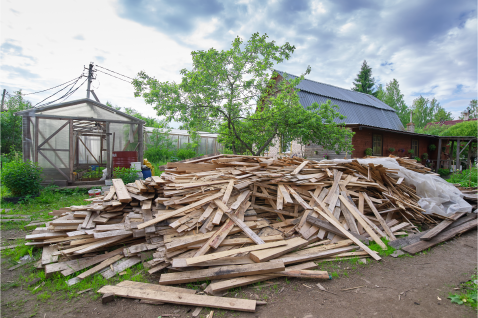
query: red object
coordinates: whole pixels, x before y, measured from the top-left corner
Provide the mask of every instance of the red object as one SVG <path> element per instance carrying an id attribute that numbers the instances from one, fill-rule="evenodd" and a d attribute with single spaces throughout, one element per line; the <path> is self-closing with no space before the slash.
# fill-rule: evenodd
<path id="1" fill-rule="evenodd" d="M 131 162 L 137 162 L 138 155 L 136 151 L 114 151 L 112 155 L 113 157 L 113 168 L 118 167 L 130 168 L 131 164 Z"/>

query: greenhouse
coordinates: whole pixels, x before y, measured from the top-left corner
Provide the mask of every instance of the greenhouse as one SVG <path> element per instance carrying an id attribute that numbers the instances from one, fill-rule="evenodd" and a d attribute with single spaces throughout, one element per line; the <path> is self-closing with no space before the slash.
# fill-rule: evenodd
<path id="1" fill-rule="evenodd" d="M 143 131 L 144 121 L 90 99 L 86 98 L 27 110 L 15 113 L 18 116 L 22 116 L 22 126 L 23 156 L 25 161 L 35 161 L 43 170 L 43 177 L 46 182 L 57 181 L 72 184 L 77 184 L 81 181 L 98 180 L 98 175 L 103 169 L 108 168 L 108 179 L 114 167 L 129 167 L 130 162 L 135 161 L 142 162 L 144 146 L 143 141 Z"/>
<path id="2" fill-rule="evenodd" d="M 218 134 L 215 134 L 207 132 L 202 132 L 198 132 L 200 138 L 198 147 L 196 150 L 198 154 L 205 155 L 217 154 L 222 152 L 223 148 L 217 141 Z M 186 147 L 186 144 L 194 143 L 193 142 L 192 138 L 187 130 L 173 129 L 158 129 L 160 133 L 167 134 L 169 139 L 173 142 L 173 144 L 176 149 L 180 149 Z M 145 151 L 150 143 L 151 135 L 155 129 L 150 127 L 145 127 Z"/>

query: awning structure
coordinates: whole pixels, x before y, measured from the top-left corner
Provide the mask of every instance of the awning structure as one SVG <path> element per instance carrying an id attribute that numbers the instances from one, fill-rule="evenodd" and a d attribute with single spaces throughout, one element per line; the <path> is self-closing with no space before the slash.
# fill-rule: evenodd
<path id="1" fill-rule="evenodd" d="M 440 167 L 440 165 L 442 150 L 442 145 L 445 140 L 445 144 L 451 141 L 450 154 L 451 155 L 453 151 L 455 142 L 456 144 L 456 162 L 455 169 L 458 169 L 461 154 L 467 147 L 473 143 L 477 143 L 478 138 L 470 136 L 438 136 L 438 150 L 436 170 L 437 172 Z M 470 167 L 471 165 L 470 161 L 471 159 L 471 153 L 472 155 L 471 147 L 468 147 L 467 162 Z"/>

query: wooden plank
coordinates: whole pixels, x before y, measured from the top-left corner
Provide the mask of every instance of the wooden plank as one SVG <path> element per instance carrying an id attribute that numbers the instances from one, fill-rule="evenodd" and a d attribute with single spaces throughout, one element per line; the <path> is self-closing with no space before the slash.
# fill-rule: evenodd
<path id="1" fill-rule="evenodd" d="M 301 163 L 291 174 L 292 175 L 297 175 L 309 162 L 310 161 L 305 161 Z"/>
<path id="2" fill-rule="evenodd" d="M 305 210 L 309 210 L 313 208 L 309 206 L 296 191 L 289 186 L 287 186 L 287 188 L 290 193 Z"/>
<path id="3" fill-rule="evenodd" d="M 139 282 L 126 280 L 117 284 L 116 286 L 121 287 L 128 287 L 138 289 L 157 291 L 164 292 L 180 293 L 191 294 L 195 294 L 197 290 L 184 288 L 168 286 Z"/>
<path id="4" fill-rule="evenodd" d="M 444 230 L 451 224 L 456 220 L 466 214 L 463 212 L 460 213 L 458 212 L 450 216 L 449 219 L 444 220 L 437 225 L 420 238 L 422 240 L 426 240 L 424 241 L 430 240 Z"/>
<path id="5" fill-rule="evenodd" d="M 362 216 L 357 213 L 354 209 L 354 207 L 347 201 L 348 200 L 341 195 L 340 194 L 339 198 L 344 204 L 347 208 L 362 226 L 365 230 L 371 237 L 382 249 L 387 250 L 386 246 L 372 229 L 362 217 Z"/>
<path id="6" fill-rule="evenodd" d="M 306 246 L 310 242 L 299 237 L 297 237 L 286 241 L 287 245 L 279 247 L 274 248 L 270 248 L 265 250 L 254 251 L 249 254 L 249 256 L 253 261 L 257 263 L 262 262 L 266 262 L 270 260 L 278 257 L 296 249 Z"/>
<path id="7" fill-rule="evenodd" d="M 115 187 L 113 186 L 111 186 L 109 191 L 107 195 L 103 198 L 103 201 L 111 201 L 116 193 Z"/>
<path id="8" fill-rule="evenodd" d="M 346 236 L 365 251 L 373 258 L 378 261 L 380 261 L 381 257 L 377 255 L 374 251 L 370 250 L 368 247 L 342 227 L 342 225 L 336 222 L 331 218 L 324 212 L 323 212 L 317 208 L 313 208 L 330 223 L 336 227 L 338 229 Z"/>
<path id="9" fill-rule="evenodd" d="M 330 276 L 327 271 L 305 270 L 286 270 L 282 272 L 277 273 L 279 274 L 277 275 L 283 276 L 290 277 L 314 279 L 324 279 L 331 280 L 332 278 L 331 274 Z"/>
<path id="10" fill-rule="evenodd" d="M 103 286 L 98 292 L 102 294 L 112 293 L 117 296 L 124 297 L 160 301 L 166 303 L 208 307 L 249 312 L 255 312 L 256 304 L 255 300 L 240 299 L 232 298 L 209 296 L 197 295 L 181 293 L 177 293 L 154 291 L 126 287 L 108 286 Z"/>
<path id="11" fill-rule="evenodd" d="M 243 202 L 250 194 L 251 193 L 250 190 L 245 190 L 247 191 L 243 191 L 236 200 L 231 206 L 231 209 L 235 210 L 239 208 L 239 207 Z M 227 203 L 226 201 L 225 203 Z"/>
<path id="12" fill-rule="evenodd" d="M 286 188 L 283 184 L 279 184 L 278 187 L 278 191 L 280 191 L 286 203 L 293 204 L 293 201 L 289 194 L 288 190 Z"/>
<path id="13" fill-rule="evenodd" d="M 118 199 L 118 201 L 126 203 L 133 201 L 129 193 L 126 188 L 126 187 L 121 179 L 112 179 L 113 185 L 115 188 L 116 195 Z"/>
<path id="14" fill-rule="evenodd" d="M 68 276 L 76 272 L 104 261 L 110 258 L 123 253 L 124 246 L 119 248 L 108 253 L 96 256 L 89 259 L 73 260 L 71 264 L 68 264 L 67 268 L 62 269 L 61 275 Z"/>
<path id="15" fill-rule="evenodd" d="M 216 212 L 212 220 L 212 224 L 217 225 L 219 225 L 221 221 L 222 217 L 224 213 L 222 209 L 221 208 L 217 208 Z"/>
<path id="16" fill-rule="evenodd" d="M 283 241 L 279 241 L 277 242 L 273 242 L 257 245 L 236 249 L 214 253 L 197 257 L 189 258 L 187 260 L 188 265 L 193 265 L 197 263 L 200 263 L 229 256 L 240 253 L 248 252 L 258 250 L 287 245 L 287 243 Z"/>
<path id="17" fill-rule="evenodd" d="M 222 279 L 235 277 L 271 273 L 285 270 L 284 264 L 279 262 L 268 262 L 264 263 L 259 263 L 243 265 L 236 265 L 224 266 L 213 268 L 188 271 L 182 272 L 162 274 L 159 281 L 159 285 L 178 284 L 200 281 L 207 279 Z"/>
<path id="18" fill-rule="evenodd" d="M 207 262 L 203 263 L 195 264 L 195 266 L 203 266 L 207 267 L 212 266 L 220 266 L 237 265 L 252 264 L 256 263 L 249 258 L 250 257 L 245 256 L 243 257 L 228 257 Z M 171 264 L 172 268 L 182 268 L 189 267 L 186 262 L 186 258 L 174 258 Z"/>
<path id="19" fill-rule="evenodd" d="M 214 202 L 218 207 L 219 208 L 224 212 L 227 213 L 227 212 L 231 212 L 231 208 L 229 207 L 224 203 L 220 200 L 219 199 L 215 199 Z"/>
<path id="20" fill-rule="evenodd" d="M 119 236 L 108 238 L 97 243 L 93 243 L 90 245 L 86 247 L 87 246 L 82 246 L 86 248 L 74 251 L 74 254 L 83 254 L 91 251 L 104 246 L 108 245 L 112 243 L 123 239 L 129 236 L 130 235 L 122 235 L 120 236 Z"/>
<path id="21" fill-rule="evenodd" d="M 328 232 L 332 233 L 341 237 L 345 237 L 343 233 L 338 229 L 329 223 L 325 221 L 319 219 L 315 217 L 309 215 L 307 218 L 307 222 L 311 223 L 327 231 Z M 364 241 L 367 239 L 363 236 L 352 232 L 348 232 L 352 235 L 358 239 L 362 241 Z"/>
<path id="22" fill-rule="evenodd" d="M 201 206 L 214 200 L 224 195 L 220 192 L 213 195 L 196 202 L 186 206 L 178 209 L 172 212 L 168 213 L 161 214 L 152 220 L 139 224 L 138 225 L 138 229 L 142 229 L 155 224 L 173 217 L 181 213 L 186 212 L 195 208 Z"/>
<path id="23" fill-rule="evenodd" d="M 265 242 L 255 233 L 241 220 L 235 215 L 231 213 L 226 213 L 227 216 L 240 228 L 241 228 L 244 233 L 257 244 L 265 244 Z"/>
<path id="24" fill-rule="evenodd" d="M 134 233 L 132 231 L 124 230 L 115 230 L 113 231 L 108 231 L 104 232 L 94 233 L 94 238 L 96 239 L 100 239 L 110 237 L 120 236 L 125 235 L 130 235 Z"/>
<path id="25" fill-rule="evenodd" d="M 277 195 L 276 206 L 277 210 L 282 210 L 284 205 L 284 197 L 281 191 L 279 190 L 277 191 Z"/>
<path id="26" fill-rule="evenodd" d="M 371 209 L 375 216 L 378 220 L 384 230 L 387 234 L 389 238 L 390 241 L 396 240 L 396 238 L 393 233 L 387 225 L 384 219 L 383 219 L 371 200 L 367 194 L 368 193 L 362 192 L 362 194 L 365 200 Z"/>
<path id="27" fill-rule="evenodd" d="M 230 180 L 228 186 L 227 184 L 226 190 L 222 199 L 222 202 L 226 205 L 230 197 L 233 190 L 234 184 L 234 180 Z"/>
<path id="28" fill-rule="evenodd" d="M 256 275 L 237 278 L 215 282 L 211 283 L 205 291 L 209 293 L 218 293 L 218 292 L 233 288 L 244 286 L 258 282 L 270 280 L 281 276 L 274 274 L 269 274 L 267 275 Z M 306 263 L 286 267 L 285 271 L 286 270 L 303 270 L 315 268 L 318 266 L 313 262 L 308 262 Z"/>
<path id="29" fill-rule="evenodd" d="M 128 268 L 129 268 L 141 262 L 141 258 L 139 257 L 131 257 L 122 262 L 118 264 L 113 265 L 113 269 L 110 269 L 106 271 L 101 274 L 105 279 L 108 279 L 123 271 Z"/>
<path id="30" fill-rule="evenodd" d="M 58 246 L 47 246 L 43 247 L 41 262 L 42 265 L 44 265 L 57 262 L 58 260 L 58 255 L 53 255 L 54 252 L 58 251 Z"/>
<path id="31" fill-rule="evenodd" d="M 83 279 L 99 271 L 104 268 L 105 268 L 124 257 L 124 255 L 118 254 L 120 255 L 116 255 L 104 261 L 90 269 L 84 272 L 77 276 L 79 279 Z"/>

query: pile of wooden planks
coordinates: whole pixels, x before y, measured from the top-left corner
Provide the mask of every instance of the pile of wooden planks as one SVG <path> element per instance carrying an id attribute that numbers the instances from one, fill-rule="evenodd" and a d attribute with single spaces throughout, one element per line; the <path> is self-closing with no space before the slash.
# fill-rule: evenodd
<path id="1" fill-rule="evenodd" d="M 425 214 L 417 202 L 420 198 L 413 187 L 409 186 L 390 169 L 375 164 L 361 165 L 356 161 L 338 164 L 327 164 L 299 158 L 274 159 L 265 157 L 232 155 L 220 155 L 182 163 L 168 163 L 166 171 L 161 175 L 125 184 L 119 179 L 114 179 L 110 190 L 102 196 L 90 200 L 88 205 L 67 207 L 50 213 L 55 218 L 27 235 L 28 245 L 43 246 L 43 255 L 38 267 L 43 267 L 47 276 L 59 271 L 66 276 L 90 268 L 67 282 L 72 285 L 92 275 L 101 275 L 107 279 L 142 261 L 150 274 L 160 273 L 159 285 L 134 283 L 103 287 L 99 292 L 149 301 L 184 304 L 249 311 L 255 311 L 255 300 L 243 301 L 191 294 L 188 290 L 167 286 L 207 280 L 213 281 L 204 291 L 210 295 L 219 296 L 229 289 L 283 276 L 322 279 L 330 279 L 329 273 L 314 270 L 317 261 L 363 257 L 370 257 L 378 261 L 381 257 L 367 246 L 371 240 L 386 250 L 382 237 L 394 242 L 398 235 L 419 234 L 416 224 L 439 225 L 451 218 Z"/>

